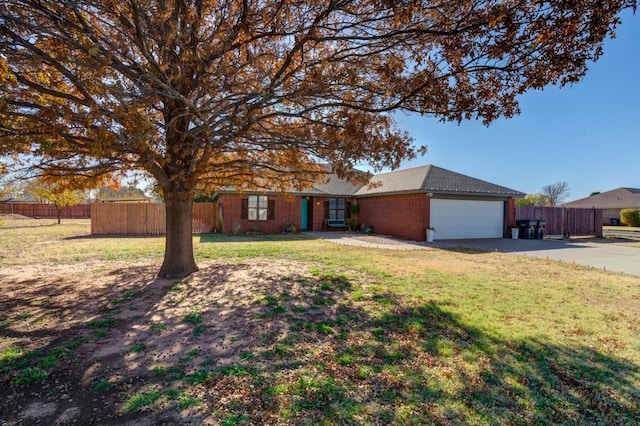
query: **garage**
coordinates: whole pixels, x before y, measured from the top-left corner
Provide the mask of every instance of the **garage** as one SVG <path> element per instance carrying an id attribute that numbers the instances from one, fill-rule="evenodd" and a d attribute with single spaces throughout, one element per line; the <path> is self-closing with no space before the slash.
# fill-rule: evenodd
<path id="1" fill-rule="evenodd" d="M 474 238 L 502 238 L 504 230 L 504 213 L 505 209 L 503 201 L 468 200 L 450 199 L 431 199 L 430 206 L 430 224 L 436 229 L 435 240 Z"/>
<path id="2" fill-rule="evenodd" d="M 408 240 L 426 241 L 426 228 L 433 226 L 436 230 L 434 240 L 486 238 L 504 238 L 506 231 L 506 225 L 515 220 L 515 199 L 526 195 L 515 190 L 431 165 L 417 167 L 380 174 L 373 176 L 371 182 L 375 182 L 377 186 L 363 185 L 353 194 L 359 207 L 358 221 L 372 227 L 375 233 L 394 236 Z"/>

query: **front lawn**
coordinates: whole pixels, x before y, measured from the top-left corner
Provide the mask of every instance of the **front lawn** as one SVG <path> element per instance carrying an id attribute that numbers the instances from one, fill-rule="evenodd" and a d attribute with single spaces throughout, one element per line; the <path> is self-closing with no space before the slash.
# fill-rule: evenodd
<path id="1" fill-rule="evenodd" d="M 5 219 L 0 235 L 0 422 L 63 422 L 117 424 L 131 422 L 211 424 L 627 424 L 640 423 L 640 277 L 605 272 L 577 266 L 498 253 L 435 250 L 403 251 L 357 248 L 294 236 L 232 237 L 217 235 L 193 236 L 200 271 L 183 280 L 156 280 L 164 242 L 162 237 L 90 237 L 87 223 L 76 222 L 55 226 L 37 226 Z"/>

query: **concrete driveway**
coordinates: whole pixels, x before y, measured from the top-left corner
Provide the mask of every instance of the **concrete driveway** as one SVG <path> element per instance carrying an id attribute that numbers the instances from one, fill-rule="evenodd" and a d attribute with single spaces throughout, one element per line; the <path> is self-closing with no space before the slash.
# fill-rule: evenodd
<path id="1" fill-rule="evenodd" d="M 471 239 L 469 240 L 446 240 L 436 241 L 428 246 L 436 248 L 467 248 L 508 253 L 545 259 L 550 259 L 592 267 L 603 270 L 618 272 L 640 276 L 640 247 L 634 247 L 629 240 L 598 240 L 594 239 L 584 240 L 577 239 L 565 240 L 528 240 L 520 239 L 516 240 L 506 239 Z"/>

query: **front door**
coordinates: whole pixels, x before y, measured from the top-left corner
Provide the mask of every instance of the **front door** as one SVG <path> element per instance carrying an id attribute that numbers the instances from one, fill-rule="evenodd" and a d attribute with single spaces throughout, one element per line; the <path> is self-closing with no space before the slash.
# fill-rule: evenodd
<path id="1" fill-rule="evenodd" d="M 301 209 L 301 230 L 307 230 L 308 228 L 308 199 L 306 198 L 302 198 Z"/>

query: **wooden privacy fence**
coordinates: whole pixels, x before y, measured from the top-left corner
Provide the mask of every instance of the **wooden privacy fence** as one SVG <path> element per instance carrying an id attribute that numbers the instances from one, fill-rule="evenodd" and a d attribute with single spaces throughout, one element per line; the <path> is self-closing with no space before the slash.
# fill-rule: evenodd
<path id="1" fill-rule="evenodd" d="M 108 234 L 166 234 L 166 220 L 165 205 L 158 203 L 101 203 L 93 205 L 91 217 L 91 233 L 95 235 Z M 192 224 L 194 233 L 209 233 L 215 228 L 217 221 L 217 211 L 215 203 L 194 203 Z"/>
<path id="2" fill-rule="evenodd" d="M 0 213 L 5 214 L 15 214 L 35 218 L 57 218 L 57 210 L 54 204 L 30 203 L 0 203 Z M 77 204 L 77 205 L 65 207 L 62 211 L 61 218 L 73 218 L 77 219 L 84 218 L 90 218 L 92 206 L 91 204 Z"/>
<path id="3" fill-rule="evenodd" d="M 602 236 L 603 216 L 603 210 L 599 209 L 570 208 L 560 207 L 545 207 L 523 206 L 516 206 L 516 220 L 525 220 L 529 219 L 542 220 L 546 221 L 545 235 L 580 236 Z"/>

